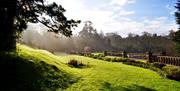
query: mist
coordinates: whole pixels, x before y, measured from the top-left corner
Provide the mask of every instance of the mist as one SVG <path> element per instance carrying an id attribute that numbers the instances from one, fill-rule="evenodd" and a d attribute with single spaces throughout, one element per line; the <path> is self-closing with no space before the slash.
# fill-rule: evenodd
<path id="1" fill-rule="evenodd" d="M 159 52 L 165 51 L 170 53 L 168 54 L 175 54 L 174 47 L 175 45 L 173 41 L 171 41 L 171 36 L 174 32 L 172 29 L 168 35 L 161 36 L 163 35 L 157 35 L 156 33 L 152 34 L 147 32 L 144 32 L 140 35 L 135 34 L 131 33 L 128 34 L 127 37 L 123 37 L 120 35 L 116 33 L 111 32 L 109 33 L 103 33 L 103 31 L 102 30 L 99 34 L 96 29 L 96 28 L 93 27 L 93 23 L 90 21 L 86 21 L 82 30 L 77 34 L 70 37 L 67 37 L 50 32 L 46 31 L 44 31 L 46 28 L 40 25 L 31 25 L 31 27 L 28 27 L 27 31 L 24 31 L 21 36 L 20 42 L 24 44 L 26 44 L 34 48 L 43 49 L 47 50 L 53 53 L 56 52 L 68 52 L 66 53 L 75 52 L 83 52 L 85 47 L 90 47 L 92 52 L 101 52 L 106 50 L 107 51 L 124 51 L 138 53 L 144 53 L 148 51 Z M 41 26 L 40 28 L 38 27 Z"/>

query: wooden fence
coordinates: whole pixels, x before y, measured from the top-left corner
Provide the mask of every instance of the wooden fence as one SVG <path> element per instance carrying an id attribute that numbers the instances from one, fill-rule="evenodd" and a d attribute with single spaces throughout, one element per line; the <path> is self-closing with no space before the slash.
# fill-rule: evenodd
<path id="1" fill-rule="evenodd" d="M 148 54 L 147 57 L 147 58 L 150 63 L 154 62 L 158 62 L 162 63 L 167 64 L 178 66 L 180 66 L 180 57 L 167 56 L 163 56 L 157 55 Z"/>
<path id="2" fill-rule="evenodd" d="M 107 56 L 117 56 L 122 57 L 123 55 L 123 53 L 121 52 L 107 52 Z"/>
<path id="3" fill-rule="evenodd" d="M 128 53 L 128 58 L 143 59 L 147 59 L 146 54 L 142 53 Z"/>

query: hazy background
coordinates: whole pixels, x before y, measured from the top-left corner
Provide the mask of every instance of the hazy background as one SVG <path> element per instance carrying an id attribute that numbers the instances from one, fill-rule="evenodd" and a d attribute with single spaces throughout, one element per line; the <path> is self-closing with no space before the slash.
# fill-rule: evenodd
<path id="1" fill-rule="evenodd" d="M 60 51 L 64 52 L 69 51 L 67 52 L 74 51 L 83 51 L 85 46 L 89 46 L 94 51 L 113 50 L 120 51 L 124 50 L 128 52 L 145 52 L 150 51 L 159 52 L 166 51 L 174 55 L 174 49 L 175 45 L 173 41 L 171 41 L 171 37 L 174 32 L 172 31 L 177 31 L 177 25 L 175 22 L 175 18 L 174 13 L 176 9 L 174 7 L 177 0 L 47 0 L 47 3 L 56 2 L 63 6 L 66 10 L 65 15 L 69 18 L 78 19 L 82 21 L 77 28 L 73 29 L 73 36 L 70 38 L 59 35 L 45 31 L 47 28 L 40 24 L 29 24 L 27 31 L 24 31 L 20 40 L 24 43 L 32 46 L 37 48 L 44 49 L 51 51 Z M 94 33 L 89 32 L 88 33 L 89 29 L 85 29 L 85 21 L 91 21 L 92 25 L 90 26 L 92 31 L 97 31 Z"/>

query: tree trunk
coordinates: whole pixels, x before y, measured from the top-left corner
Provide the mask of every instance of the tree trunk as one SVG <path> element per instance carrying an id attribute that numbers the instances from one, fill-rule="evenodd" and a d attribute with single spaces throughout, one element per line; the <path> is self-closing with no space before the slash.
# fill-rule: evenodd
<path id="1" fill-rule="evenodd" d="M 9 2 L 5 2 L 4 0 L 3 4 L 5 5 L 1 6 L 0 7 L 0 51 L 12 51 L 16 49 L 16 31 L 14 29 L 14 20 L 16 13 L 16 0 L 12 0 L 10 3 L 9 0 L 6 0 Z"/>

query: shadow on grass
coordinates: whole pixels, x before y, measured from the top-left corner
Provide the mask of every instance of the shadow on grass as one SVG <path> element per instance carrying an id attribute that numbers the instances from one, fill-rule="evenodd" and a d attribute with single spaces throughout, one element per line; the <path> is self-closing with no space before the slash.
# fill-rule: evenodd
<path id="1" fill-rule="evenodd" d="M 142 86 L 137 85 L 135 84 L 128 86 L 124 87 L 120 86 L 114 86 L 111 84 L 107 82 L 103 82 L 102 84 L 102 88 L 98 90 L 103 91 L 108 91 L 106 90 L 111 91 L 156 91 L 156 90 Z"/>
<path id="2" fill-rule="evenodd" d="M 31 61 L 26 58 L 24 58 L 20 56 L 15 53 L 0 53 L 0 91 L 56 91 L 57 87 L 59 89 L 65 89 L 69 87 L 69 86 L 77 81 L 77 79 L 71 75 L 63 71 L 59 70 L 56 66 L 48 64 L 42 61 L 36 62 Z"/>

